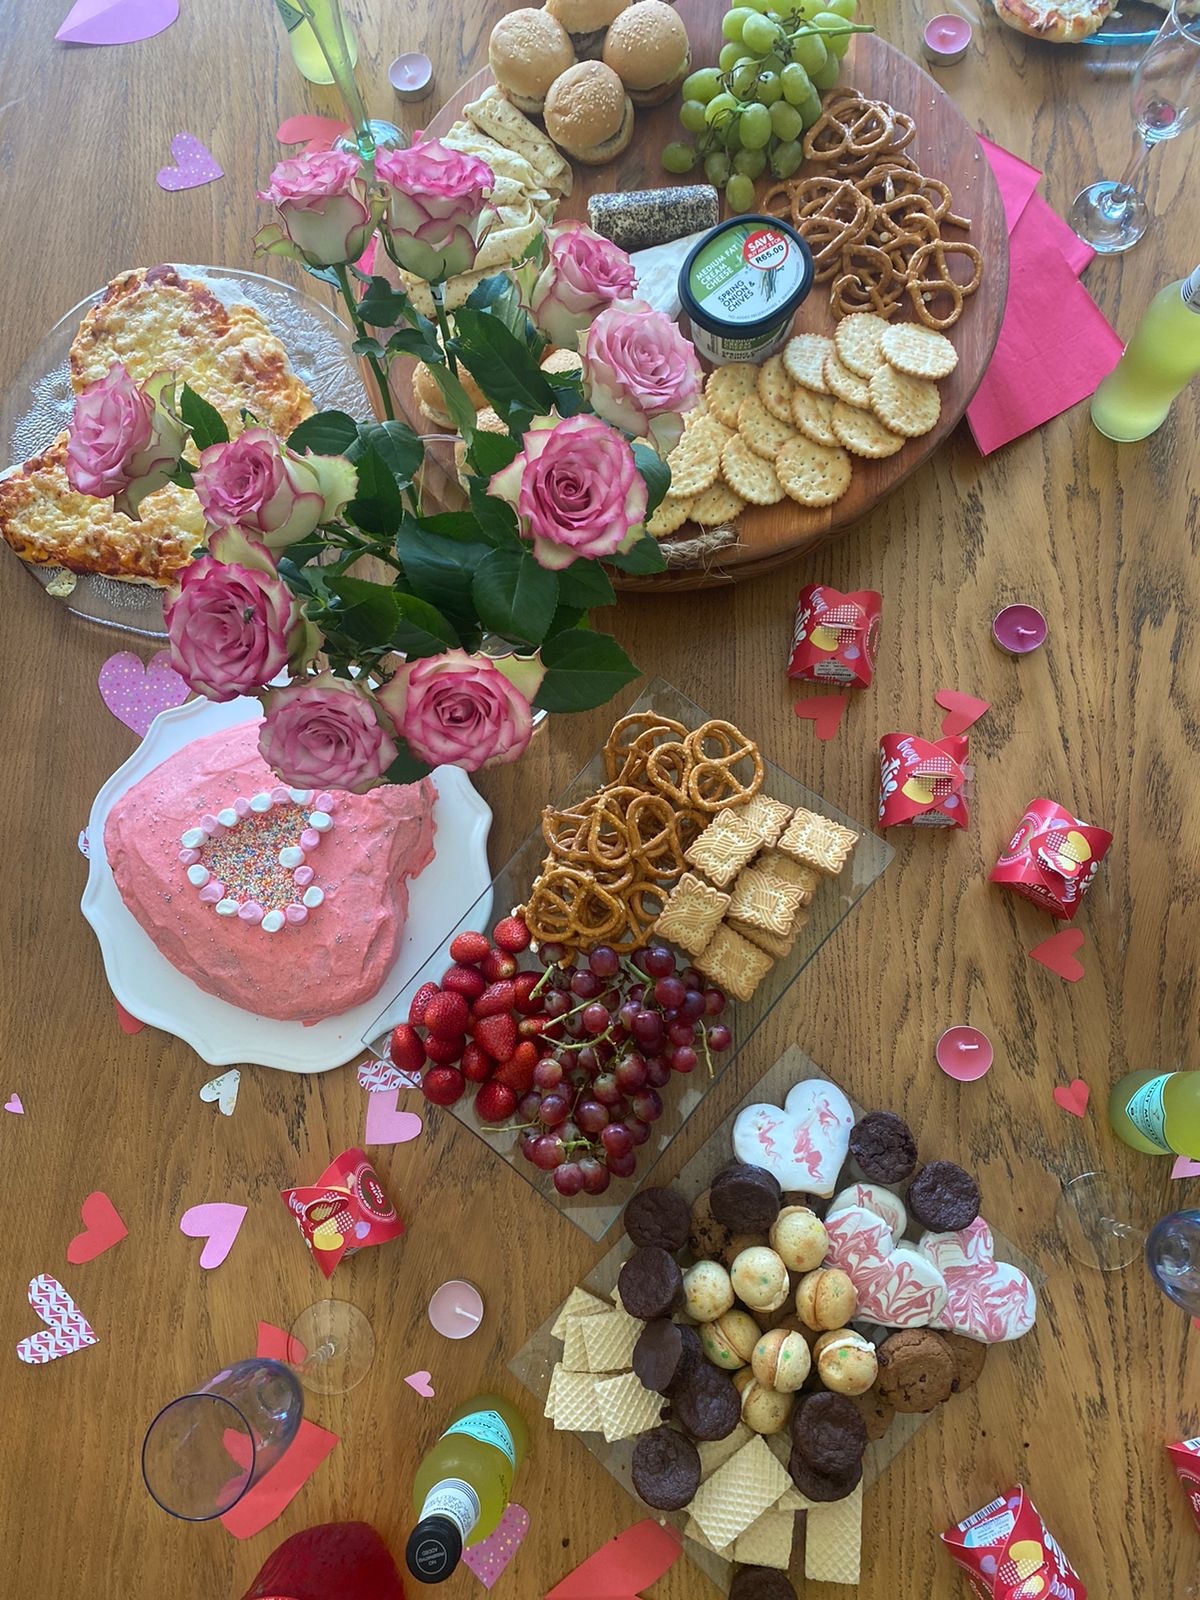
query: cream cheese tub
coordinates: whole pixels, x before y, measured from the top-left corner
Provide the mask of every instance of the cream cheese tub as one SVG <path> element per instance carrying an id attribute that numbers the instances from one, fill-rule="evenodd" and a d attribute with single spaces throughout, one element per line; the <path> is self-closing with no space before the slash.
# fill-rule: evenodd
<path id="1" fill-rule="evenodd" d="M 796 312 L 811 288 L 814 272 L 811 254 L 805 240 L 788 224 L 771 216 L 739 216 L 712 229 L 687 256 L 679 276 L 679 300 L 691 323 L 692 341 L 701 356 L 714 365 L 736 362 L 762 363 L 787 341 Z"/>

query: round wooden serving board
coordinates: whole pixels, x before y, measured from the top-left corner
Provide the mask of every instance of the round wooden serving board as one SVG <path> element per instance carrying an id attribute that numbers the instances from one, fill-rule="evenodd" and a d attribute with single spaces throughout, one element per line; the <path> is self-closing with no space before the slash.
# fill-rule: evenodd
<path id="1" fill-rule="evenodd" d="M 695 589 L 755 576 L 816 547 L 854 524 L 929 457 L 958 423 L 981 380 L 998 338 L 1008 288 L 1008 237 L 1000 191 L 976 135 L 945 91 L 922 69 L 877 34 L 857 34 L 844 61 L 840 81 L 913 116 L 918 132 L 909 150 L 925 173 L 949 185 L 956 212 L 972 219 L 969 240 L 983 253 L 983 281 L 949 334 L 960 356 L 955 372 L 939 385 L 943 405 L 936 428 L 884 461 L 855 459 L 852 485 L 836 504 L 816 511 L 787 499 L 771 507 L 747 507 L 737 522 L 738 541 L 709 558 L 704 568 L 676 568 L 644 579 L 614 575 L 618 588 L 655 591 Z M 664 145 L 681 137 L 678 94 L 661 107 L 638 110 L 634 139 L 620 158 L 600 168 L 574 164 L 574 189 L 559 205 L 558 218 L 587 220 L 587 202 L 591 194 L 705 181 L 699 168 L 683 179 L 664 174 L 659 158 Z M 721 43 L 721 7 L 698 0 L 679 0 L 677 8 L 691 39 L 693 68 L 715 62 Z M 485 68 L 464 83 L 430 121 L 427 136 L 443 134 L 495 80 Z M 824 285 L 817 285 L 796 316 L 795 330 L 833 334 L 835 323 Z M 676 537 L 694 536 L 699 530 L 687 523 Z M 757 189 L 765 195 L 769 179 L 762 179 Z"/>

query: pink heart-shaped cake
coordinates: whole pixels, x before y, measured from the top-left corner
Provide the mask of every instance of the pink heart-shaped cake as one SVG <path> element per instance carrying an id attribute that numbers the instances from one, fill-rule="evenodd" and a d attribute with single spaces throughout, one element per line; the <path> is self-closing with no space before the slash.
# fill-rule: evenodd
<path id="1" fill-rule="evenodd" d="M 316 1021 L 342 1012 L 376 995 L 396 958 L 407 912 L 407 883 L 433 859 L 435 785 L 383 786 L 364 795 L 315 793 L 283 787 L 258 754 L 258 720 L 194 741 L 159 765 L 112 806 L 104 831 L 106 855 L 123 902 L 168 961 L 205 991 L 254 1014 L 281 1020 Z"/>
<path id="2" fill-rule="evenodd" d="M 831 1197 L 848 1151 L 850 1133 L 856 1119 L 850 1102 L 836 1086 L 818 1077 L 799 1081 L 788 1094 L 783 1107 L 760 1103 L 746 1108 L 737 1116 L 733 1131 L 733 1147 L 738 1161 L 765 1169 L 775 1176 L 784 1192 L 801 1191 Z"/>
<path id="3" fill-rule="evenodd" d="M 1029 1331 L 1036 1319 L 1036 1292 L 1028 1277 L 1014 1265 L 994 1261 L 994 1247 L 990 1226 L 979 1216 L 966 1229 L 952 1233 L 923 1233 L 918 1245 L 919 1252 L 941 1272 L 948 1288 L 945 1306 L 933 1320 L 934 1327 L 988 1343 L 1012 1341 Z"/>
<path id="4" fill-rule="evenodd" d="M 888 1220 L 860 1206 L 851 1206 L 829 1213 L 824 1220 L 829 1242 L 825 1263 L 845 1270 L 854 1284 L 859 1299 L 855 1319 L 873 1321 L 889 1327 L 914 1328 L 931 1325 L 947 1303 L 946 1281 L 932 1260 L 910 1245 L 893 1245 L 893 1235 Z"/>

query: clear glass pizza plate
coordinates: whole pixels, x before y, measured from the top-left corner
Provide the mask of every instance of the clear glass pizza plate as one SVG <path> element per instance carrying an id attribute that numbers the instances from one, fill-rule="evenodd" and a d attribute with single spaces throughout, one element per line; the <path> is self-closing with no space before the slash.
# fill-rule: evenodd
<path id="1" fill-rule="evenodd" d="M 798 1082 L 815 1078 L 833 1082 L 798 1046 L 788 1048 L 670 1182 L 691 1201 L 711 1185 L 714 1175 L 732 1159 L 732 1122 L 745 1106 L 761 1102 L 782 1105 L 790 1089 Z M 509 1364 L 509 1369 L 536 1399 L 539 1413 L 543 1411 L 553 1367 L 562 1357 L 562 1343 L 549 1332 L 561 1308 L 557 1305 Z M 936 1411 L 922 1414 L 897 1414 L 884 1437 L 869 1446 L 864 1459 L 863 1485 L 869 1489 L 928 1420 L 937 1415 Z M 578 1439 L 641 1507 L 631 1481 L 632 1439 L 610 1444 L 599 1431 L 579 1434 Z M 623 1235 L 583 1281 L 583 1286 L 605 1300 L 611 1296 L 621 1267 L 633 1248 Z M 734 1569 L 728 1561 L 686 1538 L 683 1551 L 701 1568 L 723 1594 L 728 1592 Z M 1040 1294 L 1046 1275 L 1018 1248 L 993 1229 L 996 1259 L 1014 1264 L 1029 1277 Z M 791 1433 L 786 1430 L 766 1441 L 786 1468 Z M 916 1129 L 922 1156 L 932 1159 L 943 1153 L 937 1149 L 936 1138 Z M 994 1346 L 980 1383 L 987 1384 L 989 1366 L 1012 1358 L 1009 1345 Z M 872 1324 L 853 1324 L 876 1343 L 889 1332 Z M 687 1520 L 687 1513 L 648 1513 L 672 1521 L 682 1533 Z M 864 1526 L 864 1570 L 869 1566 L 869 1523 Z M 848 1163 L 838 1186 L 853 1181 Z M 849 1096 L 857 1117 L 866 1109 Z M 793 1549 L 793 1571 L 804 1570 Z"/>
<path id="2" fill-rule="evenodd" d="M 318 409 L 339 409 L 360 417 L 372 414 L 351 346 L 354 334 L 330 308 L 287 283 L 238 269 L 179 264 L 178 271 L 205 284 L 228 306 L 247 303 L 255 308 L 286 349 L 294 372 L 309 388 Z M 66 313 L 46 334 L 0 398 L 0 463 L 20 464 L 47 447 L 69 424 L 74 397 L 69 378 L 68 355 L 83 317 L 105 292 L 100 288 Z M 69 594 L 55 594 L 72 613 L 115 629 L 152 638 L 165 638 L 162 616 L 163 591 L 155 586 L 80 575 Z M 60 569 L 21 563 L 44 589 L 65 576 Z"/>
<path id="3" fill-rule="evenodd" d="M 708 1092 L 729 1069 L 811 959 L 881 875 L 894 853 L 890 845 L 771 763 L 766 761 L 763 791 L 793 806 L 807 808 L 852 829 L 861 836 L 848 865 L 839 878 L 823 884 L 810 907 L 811 917 L 788 957 L 775 964 L 749 1003 L 730 1003 L 724 1016 L 734 1035 L 733 1049 L 715 1060 L 711 1077 L 702 1064 L 689 1076 L 675 1075 L 662 1092 L 666 1108 L 639 1154 L 638 1170 L 630 1180 L 614 1180 L 603 1196 L 559 1196 L 548 1174 L 541 1173 L 520 1155 L 515 1132 L 495 1129 L 477 1120 L 467 1096 L 450 1110 L 461 1122 L 515 1169 L 545 1198 L 593 1239 L 602 1237 L 631 1196 L 650 1180 L 657 1165 Z M 531 832 L 479 901 L 435 947 L 427 960 L 379 1016 L 363 1043 L 385 1060 L 389 1033 L 395 1023 L 406 1019 L 412 996 L 424 981 L 438 981 L 450 963 L 448 947 L 456 933 L 469 929 L 489 932 L 495 917 L 524 902 L 547 849 L 540 826 Z M 694 729 L 712 717 L 663 679 L 655 679 L 628 710 L 653 710 Z M 607 780 L 599 751 L 554 804 L 564 808 L 596 790 Z"/>

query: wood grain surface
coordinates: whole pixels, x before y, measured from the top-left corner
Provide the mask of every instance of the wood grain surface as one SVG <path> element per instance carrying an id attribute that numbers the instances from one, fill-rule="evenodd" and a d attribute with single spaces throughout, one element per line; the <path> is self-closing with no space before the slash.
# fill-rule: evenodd
<path id="1" fill-rule="evenodd" d="M 977 799 L 968 833 L 892 835 L 899 855 L 878 887 L 800 978 L 773 1030 L 729 1074 L 670 1159 L 682 1163 L 788 1042 L 796 1042 L 862 1102 L 903 1110 L 928 1154 L 958 1157 L 979 1171 L 989 1217 L 1048 1273 L 1036 1334 L 993 1356 L 978 1388 L 941 1410 L 869 1495 L 862 1600 L 958 1600 L 967 1590 L 936 1534 L 1015 1481 L 1026 1484 L 1098 1600 L 1178 1600 L 1197 1594 L 1197 1538 L 1162 1444 L 1200 1432 L 1198 1333 L 1152 1287 L 1139 1263 L 1106 1278 L 1065 1259 L 1053 1223 L 1061 1180 L 1095 1167 L 1115 1175 L 1147 1221 L 1198 1192 L 1115 1142 L 1102 1114 L 1107 1086 L 1129 1067 L 1195 1064 L 1200 870 L 1195 798 L 1199 744 L 1196 392 L 1148 444 L 1118 449 L 1092 430 L 1083 406 L 983 461 L 964 430 L 838 544 L 764 578 L 700 596 L 624 599 L 609 622 L 638 662 L 753 730 L 770 756 L 856 817 L 871 816 L 880 730 L 935 731 L 939 687 L 982 694 L 994 707 L 972 737 Z M 242 1546 L 218 1527 L 175 1524 L 145 1494 L 137 1461 L 145 1426 L 162 1403 L 253 1348 L 257 1318 L 283 1323 L 325 1290 L 276 1194 L 362 1137 L 365 1099 L 350 1069 L 307 1080 L 253 1068 L 230 1120 L 197 1099 L 210 1072 L 187 1048 L 158 1031 L 120 1032 L 93 937 L 77 911 L 86 868 L 74 841 L 98 786 L 132 750 L 134 736 L 100 704 L 95 676 L 122 639 L 73 619 L 8 558 L 0 562 L 6 811 L 2 899 L 0 1104 L 19 1093 L 26 1114 L 0 1113 L 0 1159 L 11 1213 L 0 1252 L 0 1349 L 4 1358 L 0 1589 L 9 1600 L 238 1597 L 280 1539 L 324 1519 L 365 1517 L 402 1548 L 413 1469 L 452 1404 L 491 1384 L 520 1399 L 505 1362 L 601 1253 L 442 1113 L 430 1111 L 423 1141 L 375 1153 L 408 1235 L 341 1267 L 331 1286 L 373 1318 L 379 1351 L 369 1379 L 345 1399 L 313 1400 L 310 1414 L 343 1443 L 275 1525 Z M 247 266 L 281 117 L 336 104 L 294 74 L 269 0 L 182 0 L 180 20 L 160 38 L 117 50 L 65 49 L 51 42 L 68 0 L 0 0 L 1 374 L 12 374 L 52 320 L 121 267 L 177 259 Z M 967 59 L 941 76 L 971 124 L 1047 171 L 1044 190 L 1060 213 L 1083 182 L 1121 170 L 1129 152 L 1128 64 L 1106 52 L 1045 47 L 1007 30 L 970 3 L 977 39 Z M 1068 987 L 1025 957 L 1053 928 L 1032 906 L 986 886 L 986 873 L 1029 797 L 1045 792 L 1115 832 L 1115 843 L 1081 916 L 1085 978 Z M 641 1512 L 578 1445 L 540 1424 L 516 1493 L 533 1514 L 529 1539 L 495 1594 L 533 1600 Z M 795 717 L 784 669 L 798 583 L 881 589 L 885 626 L 878 676 L 825 746 Z M 349 0 L 360 23 L 360 78 L 372 104 L 415 129 L 428 113 L 394 102 L 385 67 L 403 48 L 428 50 L 443 94 L 481 65 L 499 3 Z M 1131 255 L 1090 268 L 1087 287 L 1126 336 L 1154 290 L 1195 265 L 1194 134 L 1156 154 L 1150 170 L 1155 227 Z M 608 717 L 552 718 L 521 766 L 485 777 L 498 863 L 602 740 Z M 12 1347 L 34 1329 L 24 1287 L 38 1272 L 58 1273 L 100 1333 L 100 1346 L 37 1370 L 17 1364 Z M 223 1198 L 251 1207 L 229 1261 L 206 1275 L 177 1221 L 190 1205 Z M 430 1332 L 423 1309 L 434 1286 L 456 1275 L 479 1283 L 488 1315 L 477 1337 L 453 1347 Z M 70 1268 L 64 1256 L 85 1195 L 104 1188 L 129 1224 L 129 1238 L 91 1264 Z M 980 1084 L 956 1087 L 932 1063 L 937 1033 L 963 1020 L 990 1032 L 997 1064 Z M 1043 606 L 1052 630 L 1040 656 L 1017 663 L 995 651 L 987 626 L 997 606 L 1020 598 Z M 153 179 L 181 128 L 209 144 L 227 176 L 191 193 L 162 194 Z M 915 58 L 926 6 L 866 0 L 865 11 Z M 653 1591 L 654 1600 L 687 1600 L 711 1591 L 682 1561 Z M 1056 1108 L 1051 1089 L 1080 1075 L 1093 1099 L 1082 1122 Z M 422 1400 L 402 1380 L 424 1367 L 438 1396 Z M 478 1593 L 465 1571 L 444 1586 L 447 1600 Z M 806 1600 L 835 1600 L 847 1590 L 807 1585 Z"/>
<path id="2" fill-rule="evenodd" d="M 939 448 L 959 422 L 984 373 L 999 333 L 1008 287 L 1008 242 L 1002 199 L 993 173 L 955 101 L 920 66 L 878 34 L 853 36 L 839 80 L 914 117 L 917 132 L 909 150 L 925 173 L 948 184 L 956 212 L 972 220 L 969 234 L 947 228 L 947 240 L 967 240 L 983 253 L 983 283 L 949 334 L 960 357 L 955 371 L 938 385 L 942 409 L 933 430 L 881 461 L 854 457 L 850 488 L 831 506 L 812 509 L 787 498 L 772 506 L 747 505 L 737 520 L 737 540 L 692 569 L 675 568 L 649 578 L 619 577 L 618 588 L 631 592 L 658 593 L 704 588 L 768 571 L 811 551 L 856 523 Z M 587 221 L 587 200 L 596 192 L 627 192 L 706 180 L 699 169 L 682 179 L 664 173 L 659 155 L 666 144 L 684 137 L 678 121 L 679 96 L 662 105 L 637 111 L 633 140 L 621 157 L 601 167 L 575 166 L 573 193 L 561 203 L 558 215 Z M 688 26 L 695 64 L 714 62 L 721 45 L 721 7 L 706 0 L 680 0 L 679 13 Z M 457 89 L 429 122 L 431 134 L 444 133 L 495 79 L 486 67 Z M 815 284 L 795 317 L 794 330 L 832 336 L 836 326 L 826 284 Z M 422 417 L 412 409 L 410 385 L 398 387 L 406 412 L 420 431 Z M 674 537 L 693 541 L 702 530 L 690 521 Z M 952 257 L 950 270 L 966 283 L 970 268 Z M 756 186 L 760 201 L 776 181 L 766 176 Z M 912 320 L 907 299 L 895 320 Z"/>

